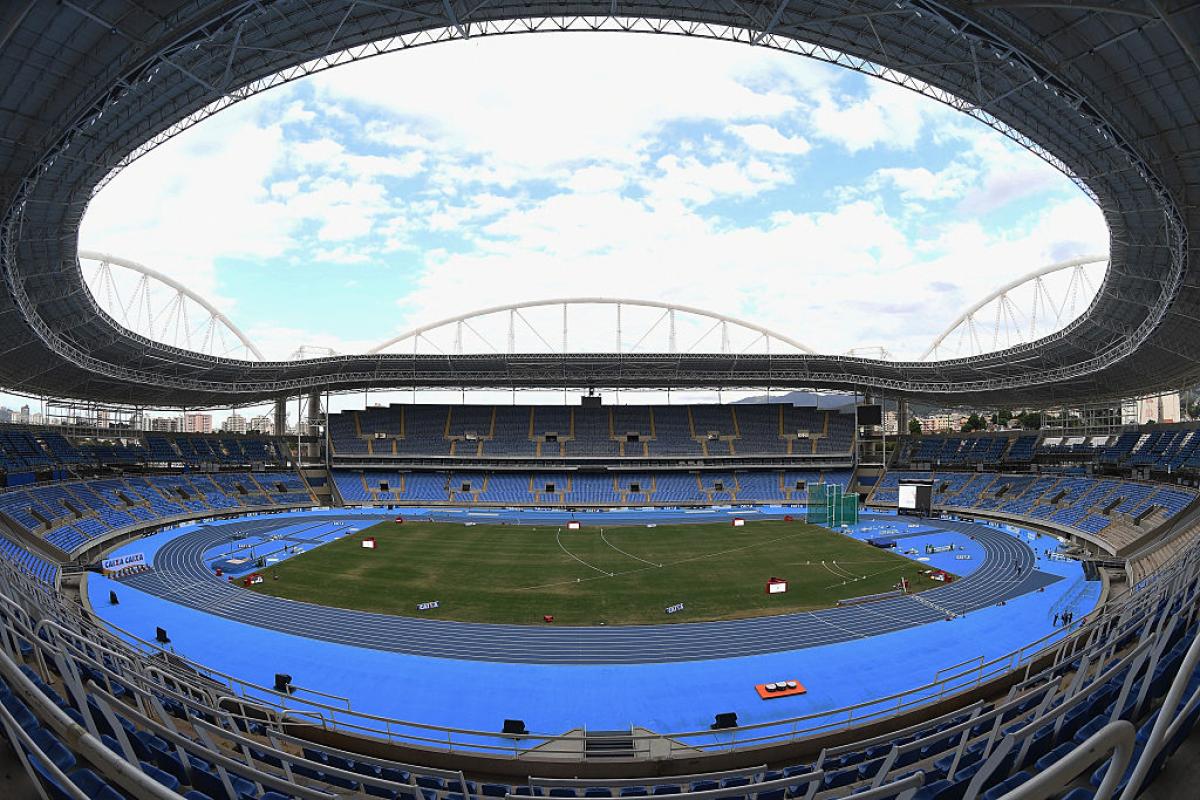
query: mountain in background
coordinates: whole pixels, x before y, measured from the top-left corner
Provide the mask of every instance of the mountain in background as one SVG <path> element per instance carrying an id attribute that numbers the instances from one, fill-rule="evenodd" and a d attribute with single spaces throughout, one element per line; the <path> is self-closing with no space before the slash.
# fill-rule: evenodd
<path id="1" fill-rule="evenodd" d="M 779 394 L 761 395 L 734 401 L 739 404 L 783 403 L 808 407 L 815 407 L 821 410 L 839 410 L 855 407 L 857 396 L 849 393 L 820 393 L 808 391 L 793 391 Z"/>
<path id="2" fill-rule="evenodd" d="M 777 394 L 773 393 L 768 398 L 765 394 L 734 401 L 739 404 L 786 403 L 799 406 L 815 407 L 821 410 L 848 410 L 853 408 L 860 396 L 850 393 L 821 393 L 809 391 L 794 391 Z M 939 407 L 923 403 L 909 402 L 909 415 L 924 416 L 942 411 Z M 895 400 L 881 400 L 884 411 L 894 411 L 898 408 Z"/>

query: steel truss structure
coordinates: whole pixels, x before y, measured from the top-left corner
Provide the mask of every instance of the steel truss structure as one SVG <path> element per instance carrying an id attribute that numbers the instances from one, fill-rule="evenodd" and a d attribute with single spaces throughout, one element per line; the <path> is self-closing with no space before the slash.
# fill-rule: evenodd
<path id="1" fill-rule="evenodd" d="M 613 354 L 645 352 L 685 353 L 708 352 L 718 353 L 781 352 L 816 353 L 812 348 L 786 335 L 750 322 L 694 307 L 660 301 L 601 297 L 577 297 L 540 300 L 495 306 L 447 318 L 406 331 L 371 349 L 369 353 L 409 351 L 419 355 L 423 345 L 445 355 L 441 344 L 447 344 L 453 355 L 461 355 L 474 346 L 496 353 L 538 352 L 569 353 L 575 340 L 580 338 L 593 347 L 598 338 L 613 342 Z M 532 319 L 525 313 L 537 309 L 551 310 L 560 326 L 552 333 L 542 319 Z M 582 332 L 576 328 L 576 339 L 572 338 L 572 321 L 586 314 Z M 653 311 L 648 319 L 631 320 L 631 311 Z M 531 343 L 518 350 L 518 338 L 522 333 Z M 438 331 L 451 337 L 450 342 L 438 342 Z M 499 348 L 495 336 L 504 338 Z M 666 346 L 653 351 L 655 344 Z M 608 313 L 596 315 L 601 308 Z M 701 349 L 716 345 L 714 350 Z"/>
<path id="2" fill-rule="evenodd" d="M 978 355 L 1040 338 L 1040 332 L 1052 333 L 1075 319 L 1079 315 L 1081 299 L 1090 301 L 1096 290 L 1089 272 L 1102 265 L 1107 267 L 1107 257 L 1091 255 L 1054 263 L 1028 273 L 1008 282 L 968 308 L 937 336 L 920 357 L 922 361 L 947 356 Z M 1055 277 L 1062 278 L 1056 282 L 1048 279 Z"/>
<path id="3" fill-rule="evenodd" d="M 541 4 L 486 0 L 165 0 L 150 7 L 128 0 L 51 4 L 28 1 L 0 10 L 0 154 L 0 334 L 0 384 L 14 391 L 148 405 L 242 404 L 322 389 L 549 386 L 720 388 L 762 387 L 859 388 L 945 403 L 1064 403 L 1180 387 L 1200 380 L 1200 266 L 1191 232 L 1200 227 L 1200 46 L 1200 8 L 1190 0 L 1009 3 L 998 0 L 687 0 L 683 2 L 569 2 Z M 261 90 L 349 61 L 411 47 L 490 34 L 614 30 L 723 39 L 830 61 L 929 95 L 1005 133 L 1071 176 L 1101 206 L 1111 231 L 1110 267 L 1094 303 L 1077 321 L 1054 334 L 995 353 L 926 363 L 805 354 L 746 356 L 724 354 L 356 355 L 261 363 L 221 358 L 159 344 L 128 331 L 101 309 L 84 283 L 77 257 L 77 227 L 92 195 L 115 171 L 195 122 Z"/>
<path id="4" fill-rule="evenodd" d="M 135 261 L 103 253 L 80 250 L 78 256 L 93 295 L 109 315 L 134 332 L 156 341 L 209 355 L 247 358 L 258 361 L 264 360 L 261 352 L 236 324 L 201 295 L 167 275 Z"/>

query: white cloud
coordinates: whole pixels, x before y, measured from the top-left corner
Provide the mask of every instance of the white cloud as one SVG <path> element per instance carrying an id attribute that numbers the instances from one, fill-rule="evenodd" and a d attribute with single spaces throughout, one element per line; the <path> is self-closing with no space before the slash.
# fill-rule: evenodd
<path id="1" fill-rule="evenodd" d="M 752 121 L 777 118 L 797 109 L 796 97 L 780 88 L 749 88 L 749 78 L 766 74 L 762 55 L 742 46 L 672 37 L 567 34 L 530 37 L 517 44 L 497 38 L 452 43 L 372 59 L 313 76 L 323 102 L 354 101 L 390 114 L 400 98 L 409 118 L 377 125 L 369 132 L 380 141 L 413 142 L 416 126 L 435 147 L 485 155 L 495 170 L 517 176 L 551 172 L 562 165 L 584 159 L 634 165 L 640 159 L 647 136 L 678 120 Z M 792 74 L 821 74 L 819 66 L 796 64 Z"/>
<path id="2" fill-rule="evenodd" d="M 884 168 L 877 171 L 873 176 L 872 188 L 878 189 L 882 184 L 892 184 L 903 200 L 914 200 L 929 201 L 960 197 L 967 186 L 975 177 L 971 170 L 959 164 L 953 164 L 940 171 L 934 172 L 925 167 L 907 168 Z"/>
<path id="3" fill-rule="evenodd" d="M 741 139 L 748 146 L 754 150 L 770 154 L 799 156 L 807 154 L 812 148 L 811 144 L 801 136 L 786 136 L 772 126 L 760 123 L 748 125 L 736 125 L 730 126 L 729 130 Z"/>
<path id="4" fill-rule="evenodd" d="M 661 157 L 655 164 L 659 174 L 644 183 L 650 197 L 649 201 L 652 206 L 672 205 L 682 203 L 703 205 L 719 197 L 749 197 L 790 181 L 790 174 L 760 161 L 753 160 L 745 163 L 730 161 L 704 162 L 695 158 L 681 158 L 673 154 Z"/>
<path id="5" fill-rule="evenodd" d="M 866 97 L 850 96 L 832 89 L 824 88 L 815 92 L 816 106 L 811 115 L 815 135 L 840 146 L 851 153 L 880 146 L 907 151 L 915 146 L 927 121 L 950 112 L 914 92 L 880 80 L 869 81 Z"/>

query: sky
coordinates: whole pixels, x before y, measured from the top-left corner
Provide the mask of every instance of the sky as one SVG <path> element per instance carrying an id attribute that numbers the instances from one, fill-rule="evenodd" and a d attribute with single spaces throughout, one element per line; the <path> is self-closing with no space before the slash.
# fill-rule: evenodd
<path id="1" fill-rule="evenodd" d="M 609 33 L 561 33 L 453 42 L 367 59 L 265 92 L 213 116 L 132 164 L 95 197 L 83 222 L 80 246 L 139 261 L 179 279 L 223 310 L 271 358 L 286 358 L 299 344 L 361 352 L 412 326 L 490 305 L 551 297 L 598 295 L 667 300 L 753 321 L 827 353 L 882 345 L 898 358 L 916 357 L 962 309 L 1018 274 L 1072 256 L 1107 252 L 1107 230 L 1097 207 L 1068 178 L 988 127 L 918 94 L 845 69 L 745 44 Z"/>

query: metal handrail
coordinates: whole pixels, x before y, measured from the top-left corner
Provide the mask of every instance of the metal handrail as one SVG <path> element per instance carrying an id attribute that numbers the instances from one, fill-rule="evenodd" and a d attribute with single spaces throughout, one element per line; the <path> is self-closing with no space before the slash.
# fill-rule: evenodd
<path id="1" fill-rule="evenodd" d="M 1137 764 L 1122 795 L 1120 800 L 1134 800 L 1140 791 L 1142 785 L 1167 742 L 1176 734 L 1187 717 L 1196 707 L 1200 689 L 1196 691 L 1180 713 L 1173 717 L 1183 695 L 1200 662 L 1200 632 L 1193 639 L 1181 663 L 1164 700 Z"/>
<path id="2" fill-rule="evenodd" d="M 1051 800 L 1079 774 L 1111 753 L 1112 759 L 1103 781 L 1093 796 L 1093 800 L 1110 800 L 1133 756 L 1135 733 L 1134 725 L 1124 720 L 1119 720 L 1106 725 L 1065 756 L 1059 759 L 1048 768 L 1037 773 L 1028 781 L 1001 796 L 998 800 Z"/>

